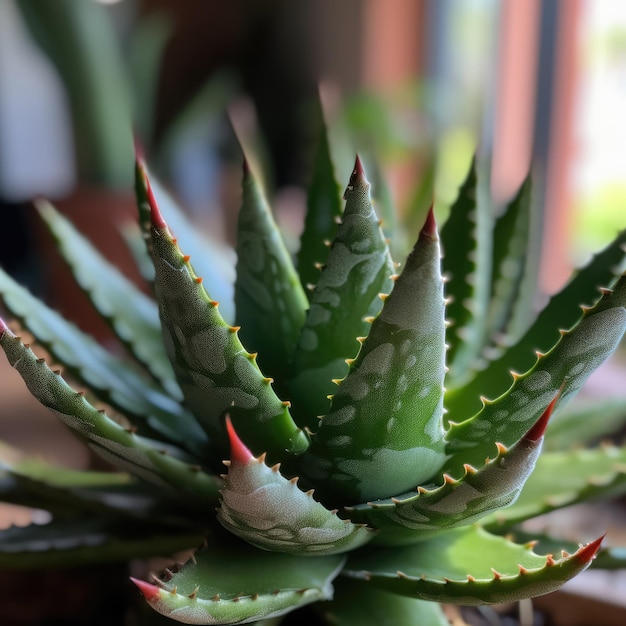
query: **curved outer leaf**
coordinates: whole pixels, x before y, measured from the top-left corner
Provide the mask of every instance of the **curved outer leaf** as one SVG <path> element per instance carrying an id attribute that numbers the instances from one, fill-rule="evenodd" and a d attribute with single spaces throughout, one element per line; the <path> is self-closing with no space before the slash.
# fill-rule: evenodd
<path id="1" fill-rule="evenodd" d="M 0 531 L 0 569 L 17 569 L 77 566 L 98 563 L 126 562 L 131 559 L 155 557 L 169 557 L 175 553 L 195 546 L 202 541 L 202 533 L 186 530 L 175 534 L 169 529 L 152 528 L 143 524 L 130 524 L 127 519 L 122 523 L 93 516 L 88 518 L 70 519 L 54 519 L 46 525 L 32 525 L 25 527 L 12 527 Z"/>
<path id="2" fill-rule="evenodd" d="M 155 610 L 177 621 L 189 624 L 233 624 L 248 623 L 264 618 L 281 615 L 312 602 L 331 599 L 333 594 L 332 583 L 345 559 L 339 556 L 326 556 L 314 558 L 261 551 L 228 537 L 219 536 L 210 540 L 209 548 L 199 552 L 167 581 L 156 586 L 146 582 L 134 580 L 148 602 Z"/>
<path id="3" fill-rule="evenodd" d="M 312 491 L 305 493 L 298 488 L 296 479 L 288 480 L 282 476 L 278 464 L 271 468 L 265 465 L 263 456 L 255 458 L 237 437 L 232 426 L 228 421 L 229 434 L 231 439 L 231 461 L 227 462 L 228 470 L 222 495 L 222 503 L 218 511 L 218 519 L 225 528 L 246 541 L 262 549 L 295 554 L 321 555 L 342 553 L 360 546 L 373 538 L 374 533 L 369 529 L 338 518 L 335 510 L 331 512 L 313 499 Z"/>
<path id="4" fill-rule="evenodd" d="M 45 406 L 55 413 L 60 420 L 87 442 L 89 446 L 104 458 L 144 480 L 160 486 L 170 486 L 201 497 L 209 501 L 217 501 L 218 480 L 195 467 L 173 457 L 168 451 L 177 452 L 172 445 L 166 451 L 163 444 L 140 437 L 116 423 L 103 412 L 97 410 L 87 401 L 82 393 L 74 391 L 59 374 L 50 370 L 43 359 L 39 359 L 2 323 L 0 327 L 0 346 L 5 352 L 10 364 L 19 372 L 31 393 Z"/>
<path id="5" fill-rule="evenodd" d="M 510 602 L 551 592 L 588 567 L 600 545 L 600 539 L 557 561 L 551 556 L 545 557 L 535 554 L 530 547 L 513 544 L 505 539 L 488 533 L 479 527 L 469 527 L 450 531 L 404 549 L 379 548 L 353 553 L 343 571 L 344 575 L 365 581 L 379 588 L 410 597 L 433 601 L 469 605 Z"/>
<path id="6" fill-rule="evenodd" d="M 322 120 L 323 128 L 320 130 L 314 164 L 313 177 L 308 189 L 307 200 L 307 208 L 304 227 L 300 241 L 300 247 L 297 257 L 297 265 L 302 285 L 306 289 L 316 284 L 320 276 L 319 265 L 326 263 L 329 251 L 328 243 L 334 239 L 337 228 L 337 221 L 340 217 L 342 212 L 342 206 L 340 189 L 335 177 L 334 169 L 329 147 L 326 127 Z"/>
<path id="7" fill-rule="evenodd" d="M 220 311 L 223 318 L 232 323 L 235 318 L 234 293 L 235 273 L 235 258 L 233 252 L 222 243 L 211 238 L 199 230 L 196 224 L 192 223 L 183 210 L 179 208 L 172 197 L 153 175 L 149 173 L 146 165 L 139 157 L 136 162 L 135 177 L 135 190 L 139 212 L 140 225 L 150 253 L 151 249 L 151 211 L 148 196 L 148 181 L 161 213 L 173 234 L 185 243 L 185 250 L 192 258 L 197 275 L 202 277 L 206 288 L 220 304 Z"/>
<path id="8" fill-rule="evenodd" d="M 626 447 L 603 446 L 599 448 L 579 450 L 568 452 L 544 452 L 538 461 L 535 470 L 527 481 L 516 502 L 509 507 L 495 512 L 481 523 L 497 532 L 525 520 L 567 506 L 583 501 L 600 498 L 616 497 L 626 493 Z"/>
<path id="9" fill-rule="evenodd" d="M 580 305 L 596 301 L 599 288 L 611 285 L 622 270 L 626 256 L 626 229 L 618 237 L 576 274 L 563 290 L 553 297 L 521 339 L 481 370 L 468 382 L 454 388 L 450 385 L 446 394 L 445 403 L 451 421 L 460 422 L 470 418 L 480 407 L 480 395 L 492 398 L 504 393 L 510 383 L 510 371 L 524 372 L 532 366 L 536 349 L 545 352 L 559 341 L 559 329 L 571 328 L 580 318 Z"/>
<path id="10" fill-rule="evenodd" d="M 140 376 L 134 368 L 102 347 L 92 338 L 28 292 L 0 268 L 0 298 L 6 307 L 53 357 L 56 361 L 68 369 L 76 380 L 87 387 L 103 402 L 111 406 L 129 419 L 137 426 L 140 433 L 174 442 L 185 447 L 196 454 L 206 454 L 206 436 L 191 414 L 174 399 L 168 396 L 157 383 L 146 376 Z"/>
<path id="11" fill-rule="evenodd" d="M 443 284 L 440 272 L 440 254 L 435 222 L 431 212 L 415 246 L 382 309 L 350 370 L 332 400 L 331 412 L 323 418 L 310 450 L 303 457 L 303 472 L 335 501 L 352 504 L 402 493 L 431 478 L 444 462 L 443 389 L 445 346 Z"/>
<path id="12" fill-rule="evenodd" d="M 349 519 L 366 523 L 380 531 L 375 541 L 377 545 L 395 545 L 419 541 L 441 530 L 471 524 L 491 512 L 510 505 L 518 496 L 533 469 L 541 451 L 544 430 L 556 401 L 556 397 L 550 404 L 536 425 L 519 442 L 509 449 L 497 443 L 494 447 L 497 453 L 494 459 L 488 461 L 478 470 L 467 464 L 464 469 L 466 473 L 457 480 L 445 474 L 442 486 L 431 489 L 419 487 L 417 494 L 410 494 L 389 500 L 370 503 L 348 509 Z"/>
<path id="13" fill-rule="evenodd" d="M 254 355 L 245 350 L 237 336 L 238 327 L 229 326 L 218 312 L 218 303 L 210 299 L 192 268 L 187 257 L 182 254 L 161 215 L 153 195 L 149 193 L 153 225 L 151 233 L 153 261 L 155 266 L 155 289 L 163 327 L 165 345 L 188 407 L 208 434 L 215 449 L 223 456 L 228 448 L 223 416 L 228 412 L 243 440 L 259 454 L 265 452 L 274 459 L 283 460 L 286 452 L 301 453 L 308 445 L 308 438 L 294 423 L 289 413 L 289 403 L 281 401 L 272 390 L 270 378 L 265 378 L 256 364 Z"/>
<path id="14" fill-rule="evenodd" d="M 367 334 L 369 325 L 365 318 L 376 315 L 382 306 L 377 296 L 380 292 L 388 293 L 392 285 L 391 276 L 394 270 L 389 251 L 371 202 L 368 183 L 361 163 L 357 156 L 354 170 L 344 196 L 346 203 L 344 214 L 324 267 L 311 296 L 311 302 L 294 359 L 295 374 L 289 386 L 299 421 L 315 431 L 318 424 L 318 417 L 329 410 L 328 395 L 334 391 L 334 380 L 345 376 L 348 370 L 345 359 L 355 357 L 359 348 L 357 337 Z"/>
<path id="15" fill-rule="evenodd" d="M 131 352 L 163 385 L 171 396 L 177 399 L 183 398 L 163 346 L 157 305 L 153 300 L 144 294 L 115 267 L 97 251 L 95 247 L 64 217 L 51 204 L 42 201 L 37 203 L 37 209 L 57 241 L 57 248 L 69 266 L 78 284 L 88 295 L 95 308 L 110 324 L 121 341 L 129 348 Z"/>
<path id="16" fill-rule="evenodd" d="M 278 380 L 285 380 L 291 371 L 290 363 L 304 322 L 308 301 L 292 262 L 266 200 L 248 164 L 244 160 L 243 187 L 243 198 L 238 223 L 235 299 L 237 325 L 241 326 L 241 339 L 248 349 L 258 354 L 259 365 L 264 371 L 272 374 Z"/>
<path id="17" fill-rule="evenodd" d="M 362 582 L 338 576 L 334 583 L 336 591 L 335 597 L 331 602 L 320 605 L 318 610 L 325 618 L 327 623 L 337 626 L 405 626 L 409 625 L 420 626 L 451 626 L 439 604 L 405 597 L 383 591 L 372 587 L 368 588 L 367 593 L 363 593 Z"/>
<path id="18" fill-rule="evenodd" d="M 458 472 L 464 463 L 476 464 L 490 454 L 490 442 L 497 441 L 509 446 L 519 439 L 535 422 L 548 402 L 562 389 L 556 405 L 565 403 L 576 394 L 586 379 L 617 347 L 626 329 L 626 274 L 618 280 L 613 291 L 604 290 L 602 298 L 592 307 L 584 309 L 584 317 L 569 331 L 561 331 L 561 338 L 547 354 L 538 356 L 536 363 L 527 373 L 515 376 L 513 384 L 505 394 L 492 401 L 484 400 L 483 409 L 470 420 L 451 427 L 447 434 L 449 451 L 453 456 L 447 465 L 448 471 L 454 475 Z"/>
<path id="19" fill-rule="evenodd" d="M 446 341 L 449 345 L 447 360 L 451 377 L 461 377 L 481 351 L 486 337 L 488 308 L 491 283 L 491 243 L 492 221 L 489 203 L 476 196 L 479 191 L 476 172 L 477 165 L 474 157 L 467 176 L 460 189 L 458 197 L 451 208 L 449 217 L 441 229 L 441 237 L 443 253 L 443 272 L 447 279 L 446 293 L 452 296 L 447 308 L 447 314 L 450 324 L 446 333 Z"/>

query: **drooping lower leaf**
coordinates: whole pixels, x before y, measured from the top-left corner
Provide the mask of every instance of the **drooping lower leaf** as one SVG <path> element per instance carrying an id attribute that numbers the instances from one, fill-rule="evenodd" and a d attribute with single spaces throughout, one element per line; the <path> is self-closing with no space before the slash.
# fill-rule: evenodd
<path id="1" fill-rule="evenodd" d="M 372 323 L 371 329 L 349 371 L 333 397 L 330 412 L 323 417 L 310 450 L 303 457 L 303 470 L 306 476 L 317 483 L 331 501 L 346 504 L 352 504 L 402 493 L 431 478 L 444 462 L 443 397 L 444 357 L 444 312 L 443 283 L 440 272 L 440 251 L 434 218 L 431 212 L 412 252 L 377 318 Z"/>
<path id="2" fill-rule="evenodd" d="M 174 620 L 188 624 L 240 624 L 280 615 L 315 601 L 332 599 L 333 593 L 332 582 L 339 572 L 344 561 L 342 556 L 322 556 L 314 558 L 258 550 L 234 538 L 220 535 L 208 540 L 206 548 L 200 551 L 178 571 L 157 585 L 135 580 L 137 585 L 152 608 Z"/>
<path id="3" fill-rule="evenodd" d="M 206 436 L 189 412 L 146 375 L 142 376 L 130 365 L 98 344 L 95 339 L 78 328 L 32 295 L 0 268 L 0 298 L 6 307 L 29 331 L 57 362 L 66 368 L 79 383 L 91 389 L 101 401 L 110 405 L 134 423 L 143 435 L 167 439 L 186 447 L 197 454 L 206 453 Z"/>
<path id="4" fill-rule="evenodd" d="M 74 391 L 63 379 L 60 374 L 54 372 L 26 346 L 4 324 L 0 322 L 0 346 L 4 351 L 9 362 L 20 374 L 33 396 L 54 413 L 61 421 L 82 438 L 101 456 L 121 468 L 153 484 L 171 487 L 201 496 L 208 502 L 216 502 L 219 481 L 190 463 L 178 459 L 173 454 L 184 458 L 184 453 L 173 446 L 152 441 L 134 434 L 131 429 L 123 427 L 87 401 L 83 393 Z"/>
<path id="5" fill-rule="evenodd" d="M 342 574 L 387 591 L 425 600 L 468 605 L 509 602 L 552 592 L 589 566 L 600 545 L 600 540 L 594 541 L 571 555 L 556 559 L 552 556 L 540 556 L 527 546 L 516 545 L 501 537 L 489 534 L 479 527 L 466 527 L 444 533 L 417 544 L 400 549 L 380 548 L 351 555 Z"/>

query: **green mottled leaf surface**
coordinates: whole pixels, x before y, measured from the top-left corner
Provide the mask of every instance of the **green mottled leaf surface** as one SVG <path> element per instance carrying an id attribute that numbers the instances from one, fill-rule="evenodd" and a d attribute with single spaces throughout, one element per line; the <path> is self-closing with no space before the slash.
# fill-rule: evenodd
<path id="1" fill-rule="evenodd" d="M 290 363 L 303 325 L 308 304 L 306 295 L 263 193 L 253 173 L 246 163 L 244 167 L 242 204 L 238 220 L 236 281 L 235 286 L 236 323 L 241 327 L 240 336 L 247 349 L 258 354 L 259 366 L 278 380 L 285 380 L 291 368 Z"/>
<path id="2" fill-rule="evenodd" d="M 319 485 L 320 490 L 336 502 L 351 504 L 402 493 L 431 478 L 444 462 L 443 441 L 444 315 L 443 283 L 440 271 L 440 249 L 432 213 L 391 292 L 387 298 L 346 378 L 341 383 L 332 400 L 331 411 L 323 418 L 310 450 L 303 458 L 303 473 Z"/>
<path id="3" fill-rule="evenodd" d="M 371 202 L 368 183 L 359 159 L 344 195 L 346 204 L 342 220 L 326 262 L 311 296 L 310 305 L 294 358 L 294 376 L 288 383 L 298 421 L 313 430 L 317 429 L 319 416 L 328 411 L 328 397 L 336 388 L 333 379 L 340 379 L 347 374 L 348 366 L 344 360 L 354 358 L 359 350 L 358 337 L 368 334 L 369 324 L 364 318 L 378 314 L 382 304 L 377 295 L 382 292 L 387 294 L 392 285 L 393 263 Z"/>

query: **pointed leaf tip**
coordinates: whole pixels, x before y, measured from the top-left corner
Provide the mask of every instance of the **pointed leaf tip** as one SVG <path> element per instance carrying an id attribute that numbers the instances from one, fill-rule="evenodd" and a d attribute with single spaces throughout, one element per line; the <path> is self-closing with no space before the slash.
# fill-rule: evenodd
<path id="1" fill-rule="evenodd" d="M 436 239 L 438 235 L 437 231 L 437 227 L 434 215 L 434 208 L 432 204 L 428 212 L 426 220 L 419 236 L 426 236 L 432 239 Z"/>
<path id="2" fill-rule="evenodd" d="M 8 327 L 2 318 L 0 318 L 0 336 L 1 338 L 8 329 Z"/>
<path id="3" fill-rule="evenodd" d="M 146 191 L 151 212 L 151 222 L 155 229 L 162 230 L 167 229 L 167 225 L 160 211 L 150 182 L 147 177 L 145 178 L 146 184 Z"/>
<path id="4" fill-rule="evenodd" d="M 149 602 L 155 601 L 160 595 L 160 589 L 156 586 L 152 584 L 142 580 L 130 577 L 130 579 L 138 588 L 144 596 L 145 600 Z"/>
<path id="5" fill-rule="evenodd" d="M 584 564 L 589 563 L 594 559 L 606 535 L 602 535 L 597 539 L 580 548 L 573 556 L 575 558 L 580 562 Z"/>
<path id="6" fill-rule="evenodd" d="M 548 405 L 537 421 L 531 428 L 524 437 L 524 439 L 534 442 L 538 441 L 544 434 L 553 411 L 561 394 L 561 390 L 559 390 L 556 395 Z"/>
<path id="7" fill-rule="evenodd" d="M 231 448 L 231 461 L 244 465 L 245 465 L 254 457 L 250 451 L 241 440 L 237 434 L 229 416 L 226 419 L 226 426 Z"/>
<path id="8" fill-rule="evenodd" d="M 140 139 L 135 132 L 133 135 L 133 140 L 135 159 L 138 164 L 143 168 L 145 160 L 145 153 L 143 145 Z"/>
<path id="9" fill-rule="evenodd" d="M 360 158 L 357 153 L 355 160 L 355 163 L 353 171 L 351 175 L 349 184 L 354 185 L 357 180 L 365 178 L 365 172 Z"/>
<path id="10" fill-rule="evenodd" d="M 248 177 L 250 175 L 251 171 L 250 165 L 246 157 L 244 155 L 242 165 L 242 170 L 244 179 Z"/>

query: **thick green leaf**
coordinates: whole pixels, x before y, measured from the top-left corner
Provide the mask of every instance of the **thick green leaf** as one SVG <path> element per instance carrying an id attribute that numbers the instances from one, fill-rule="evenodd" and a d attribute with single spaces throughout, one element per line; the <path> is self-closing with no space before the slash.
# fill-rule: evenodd
<path id="1" fill-rule="evenodd" d="M 184 256 L 170 232 L 159 210 L 154 196 L 149 192 L 153 226 L 151 230 L 152 254 L 156 272 L 155 289 L 163 327 L 165 344 L 188 407 L 208 434 L 214 450 L 223 459 L 229 449 L 224 420 L 228 412 L 245 443 L 257 454 L 266 452 L 273 461 L 283 460 L 287 453 L 300 453 L 308 446 L 308 438 L 294 423 L 289 413 L 289 403 L 278 398 L 271 387 L 272 379 L 265 377 L 258 368 L 254 355 L 245 350 L 238 337 L 238 328 L 230 326 L 221 317 L 217 303 L 210 298 L 191 266 L 189 257 Z"/>
<path id="2" fill-rule="evenodd" d="M 164 349 L 157 306 L 153 299 L 145 295 L 114 266 L 64 217 L 50 204 L 42 201 L 37 204 L 38 210 L 57 242 L 57 248 L 69 266 L 78 284 L 88 295 L 93 305 L 114 330 L 118 337 L 131 352 L 163 385 L 174 399 L 182 399 L 182 395 L 175 381 L 174 374 Z"/>
<path id="3" fill-rule="evenodd" d="M 260 367 L 278 380 L 285 380 L 291 369 L 290 363 L 304 323 L 308 300 L 262 191 L 248 164 L 244 161 L 243 188 L 243 197 L 238 223 L 235 299 L 237 325 L 241 327 L 241 339 L 247 349 L 257 353 Z"/>
<path id="4" fill-rule="evenodd" d="M 303 472 L 335 503 L 352 504 L 402 493 L 431 478 L 444 462 L 443 397 L 444 359 L 444 305 L 439 244 L 434 218 L 431 212 L 415 246 L 384 305 L 380 314 L 372 323 L 371 330 L 349 372 L 332 399 L 331 412 L 323 418 L 310 450 L 303 457 Z"/>
<path id="5" fill-rule="evenodd" d="M 207 547 L 198 553 L 178 571 L 170 572 L 158 586 L 141 581 L 135 581 L 150 605 L 157 611 L 175 620 L 190 624 L 240 624 L 280 615 L 315 601 L 331 599 L 333 594 L 332 583 L 345 560 L 340 556 L 302 557 L 258 550 L 233 538 L 220 535 L 210 539 Z"/>
<path id="6" fill-rule="evenodd" d="M 161 212 L 173 235 L 184 242 L 185 251 L 191 258 L 196 275 L 202 277 L 205 287 L 212 298 L 220 303 L 220 313 L 225 320 L 233 324 L 235 317 L 234 294 L 235 270 L 235 257 L 231 250 L 222 243 L 211 238 L 206 234 L 201 232 L 197 227 L 178 206 L 172 197 L 153 175 L 149 173 L 144 162 L 138 159 L 135 171 L 135 190 L 139 212 L 140 225 L 150 253 L 151 245 L 151 222 L 150 218 L 151 212 L 148 197 L 148 184 L 152 191 Z"/>
<path id="7" fill-rule="evenodd" d="M 586 379 L 617 348 L 626 328 L 626 274 L 617 281 L 613 291 L 604 290 L 603 295 L 593 307 L 586 308 L 582 319 L 569 331 L 561 331 L 561 338 L 548 353 L 537 357 L 535 365 L 525 374 L 515 375 L 513 384 L 505 393 L 495 400 L 483 400 L 483 409 L 471 419 L 451 427 L 447 434 L 448 450 L 453 456 L 446 467 L 454 476 L 465 463 L 476 464 L 489 455 L 494 441 L 510 446 L 524 434 L 535 422 L 549 402 L 559 393 L 557 407 L 564 404 L 576 394 Z"/>
<path id="8" fill-rule="evenodd" d="M 334 583 L 336 591 L 335 597 L 331 602 L 318 605 L 317 610 L 331 626 L 406 626 L 410 625 L 419 626 L 449 626 L 449 622 L 438 603 L 423 601 L 390 593 L 374 588 L 369 588 L 365 594 L 361 583 L 344 577 L 338 577 Z"/>
<path id="9" fill-rule="evenodd" d="M 480 527 L 468 527 L 448 532 L 403 549 L 380 548 L 353 553 L 344 569 L 343 574 L 388 591 L 424 600 L 469 605 L 510 602 L 551 592 L 588 567 L 599 546 L 599 541 L 593 542 L 572 555 L 556 560 L 550 556 L 539 556 L 529 547 L 514 544 L 504 538 L 489 534 Z"/>
<path id="10" fill-rule="evenodd" d="M 195 420 L 177 401 L 166 394 L 158 384 L 149 377 L 140 375 L 133 367 L 101 346 L 89 335 L 83 332 L 35 297 L 0 269 L 0 298 L 5 306 L 52 356 L 59 364 L 63 365 L 80 384 L 86 386 L 103 402 L 109 405 L 132 421 L 140 434 L 175 442 L 185 447 L 196 454 L 206 454 L 206 436 Z"/>
<path id="11" fill-rule="evenodd" d="M 124 562 L 137 558 L 168 557 L 179 551 L 195 547 L 202 541 L 202 533 L 187 531 L 178 534 L 141 525 L 116 522 L 92 516 L 75 519 L 56 519 L 44 525 L 32 525 L 24 527 L 11 527 L 0 531 L 0 569 L 19 569 L 51 567 L 66 567 L 97 563 Z"/>
<path id="12" fill-rule="evenodd" d="M 533 472 L 523 488 L 517 501 L 509 507 L 493 513 L 489 518 L 482 521 L 484 525 L 498 531 L 530 518 L 586 500 L 613 497 L 626 493 L 626 447 L 604 446 L 597 448 L 563 452 L 544 453 L 539 459 Z"/>
<path id="13" fill-rule="evenodd" d="M 379 545 L 398 545 L 419 541 L 440 530 L 469 525 L 493 511 L 499 510 L 515 501 L 532 471 L 541 451 L 542 436 L 554 405 L 554 400 L 548 407 L 537 425 L 510 449 L 494 445 L 494 457 L 478 470 L 467 464 L 464 468 L 465 473 L 457 480 L 445 474 L 441 486 L 430 488 L 419 487 L 417 491 L 387 500 L 376 501 L 347 509 L 350 520 L 366 523 L 380 531 L 374 542 Z"/>
<path id="14" fill-rule="evenodd" d="M 329 251 L 329 242 L 333 241 L 337 228 L 337 224 L 342 212 L 342 206 L 340 189 L 335 177 L 334 168 L 328 143 L 327 130 L 324 124 L 319 134 L 312 179 L 308 189 L 307 200 L 307 210 L 297 258 L 297 265 L 302 285 L 307 290 L 316 284 L 320 275 L 319 265 L 326 264 Z"/>
<path id="15" fill-rule="evenodd" d="M 317 429 L 320 416 L 328 411 L 328 397 L 335 389 L 335 381 L 345 376 L 349 370 L 345 360 L 355 357 L 360 348 L 356 338 L 368 334 L 369 326 L 366 318 L 377 315 L 382 305 L 378 293 L 388 293 L 392 285 L 393 264 L 370 199 L 369 188 L 360 160 L 357 158 L 354 170 L 344 196 L 346 203 L 344 214 L 324 267 L 312 293 L 310 306 L 294 359 L 294 376 L 289 385 L 298 421 L 313 430 Z"/>
<path id="16" fill-rule="evenodd" d="M 521 339 L 476 374 L 473 379 L 457 388 L 450 388 L 446 394 L 445 404 L 451 421 L 460 422 L 466 420 L 480 408 L 480 396 L 494 398 L 505 392 L 511 381 L 510 371 L 522 372 L 527 371 L 532 365 L 535 358 L 535 351 L 547 352 L 560 338 L 560 329 L 570 329 L 581 317 L 580 305 L 595 302 L 599 288 L 610 286 L 622 270 L 626 254 L 626 230 L 576 274 L 564 289 L 553 297 Z"/>
<path id="17" fill-rule="evenodd" d="M 441 231 L 443 255 L 443 274 L 447 277 L 446 294 L 452 296 L 447 308 L 447 316 L 450 323 L 446 333 L 448 348 L 447 360 L 451 377 L 458 378 L 470 367 L 482 350 L 486 337 L 488 308 L 491 283 L 491 238 L 492 226 L 491 207 L 482 195 L 476 173 L 477 165 L 473 159 L 468 175 L 459 190 L 458 198 L 451 207 L 450 214 Z"/>
<path id="18" fill-rule="evenodd" d="M 87 442 L 89 446 L 108 461 L 153 484 L 172 487 L 204 498 L 207 503 L 216 502 L 219 482 L 216 478 L 203 472 L 197 467 L 177 459 L 172 455 L 185 456 L 173 446 L 151 441 L 135 434 L 92 406 L 85 398 L 83 393 L 75 392 L 63 379 L 60 374 L 52 371 L 43 359 L 39 359 L 7 328 L 0 325 L 0 346 L 5 352 L 9 362 L 22 377 L 31 393 L 45 406 L 58 416 L 61 421 Z"/>
<path id="19" fill-rule="evenodd" d="M 317 555 L 336 554 L 357 548 L 373 538 L 374 533 L 362 525 L 356 525 L 337 516 L 337 511 L 330 511 L 314 499 L 312 492 L 304 492 L 297 486 L 297 479 L 289 480 L 282 476 L 278 465 L 271 468 L 266 465 L 263 457 L 255 458 L 238 438 L 230 423 L 229 434 L 231 438 L 231 460 L 227 462 L 228 470 L 221 495 L 221 506 L 218 510 L 218 519 L 224 527 L 247 542 L 263 549 L 292 554 L 306 554 Z"/>

